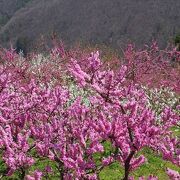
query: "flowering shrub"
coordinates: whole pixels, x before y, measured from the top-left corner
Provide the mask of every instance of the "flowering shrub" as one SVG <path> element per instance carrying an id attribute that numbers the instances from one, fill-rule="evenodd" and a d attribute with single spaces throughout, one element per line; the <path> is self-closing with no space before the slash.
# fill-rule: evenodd
<path id="1" fill-rule="evenodd" d="M 147 91 L 142 88 L 141 79 L 139 80 L 139 75 L 130 78 L 128 73 L 133 73 L 132 66 L 133 63 L 128 64 L 126 63 L 118 68 L 112 69 L 101 61 L 99 56 L 99 52 L 91 53 L 90 57 L 85 57 L 82 62 L 74 57 L 64 63 L 64 60 L 70 56 L 61 49 L 55 49 L 49 57 L 53 61 L 48 61 L 43 57 L 34 57 L 33 61 L 20 60 L 18 56 L 12 52 L 0 55 L 4 61 L 0 66 L 0 154 L 2 158 L 2 162 L 6 168 L 0 177 L 11 176 L 18 171 L 20 179 L 36 180 L 49 176 L 53 173 L 55 164 L 56 174 L 60 179 L 85 179 L 94 180 L 100 178 L 100 173 L 105 167 L 117 162 L 120 164 L 124 171 L 124 180 L 133 179 L 130 174 L 149 160 L 140 152 L 144 148 L 150 148 L 157 154 L 161 155 L 163 159 L 169 161 L 180 167 L 180 140 L 173 133 L 171 128 L 178 126 L 179 121 L 178 104 L 172 104 L 166 103 L 167 107 L 161 106 L 160 100 L 160 109 L 155 107 L 153 103 L 149 106 L 149 97 Z M 42 170 L 37 169 L 32 171 L 31 167 L 39 161 L 43 163 L 44 158 L 54 164 L 47 166 Z M 179 173 L 171 169 L 167 169 L 167 173 L 171 179 L 179 179 Z M 107 152 L 105 144 L 109 144 L 111 150 Z M 141 62 L 144 67 L 149 66 L 150 60 L 148 60 L 148 64 Z M 145 58 L 140 52 L 137 59 Z M 157 179 L 157 177 L 150 175 L 149 180 Z M 139 61 L 136 62 L 139 70 Z M 152 68 L 159 65 L 153 64 Z M 141 71 L 142 76 L 145 73 Z M 143 176 L 138 179 L 144 179 Z M 35 61 L 39 58 L 39 62 Z"/>

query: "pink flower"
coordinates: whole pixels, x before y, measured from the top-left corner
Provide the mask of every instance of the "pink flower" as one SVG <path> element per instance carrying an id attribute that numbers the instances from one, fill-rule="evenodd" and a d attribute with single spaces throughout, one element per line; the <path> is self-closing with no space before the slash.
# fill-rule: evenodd
<path id="1" fill-rule="evenodd" d="M 180 175 L 177 171 L 167 168 L 166 172 L 171 179 L 174 180 L 179 180 L 180 179 Z"/>

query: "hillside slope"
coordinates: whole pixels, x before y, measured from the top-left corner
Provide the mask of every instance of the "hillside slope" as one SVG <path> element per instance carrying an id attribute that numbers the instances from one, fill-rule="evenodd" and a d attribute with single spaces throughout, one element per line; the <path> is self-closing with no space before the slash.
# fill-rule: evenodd
<path id="1" fill-rule="evenodd" d="M 174 0 L 171 1 L 167 0 L 122 0 L 93 0 L 89 1 L 79 0 L 31 0 L 33 1 L 17 11 L 7 23 L 0 29 L 0 37 L 1 43 L 7 44 L 10 41 L 15 42 L 17 38 L 22 36 L 27 37 L 33 41 L 40 37 L 40 35 L 48 35 L 55 31 L 63 40 L 69 43 L 77 42 L 78 40 L 93 43 L 103 43 L 117 47 L 121 46 L 124 42 L 131 41 L 135 42 L 137 45 L 142 46 L 142 44 L 150 42 L 153 39 L 157 39 L 161 46 L 165 46 L 168 40 L 172 39 L 180 30 L 180 0 Z"/>
<path id="2" fill-rule="evenodd" d="M 30 1 L 32 0 L 0 0 L 0 29 L 9 21 L 16 12 L 17 11 L 22 8 Z"/>

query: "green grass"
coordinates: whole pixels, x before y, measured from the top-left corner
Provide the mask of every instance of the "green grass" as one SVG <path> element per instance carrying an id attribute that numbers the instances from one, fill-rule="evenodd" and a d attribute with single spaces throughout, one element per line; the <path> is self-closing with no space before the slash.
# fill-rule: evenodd
<path id="1" fill-rule="evenodd" d="M 175 170 L 180 172 L 180 168 L 167 161 L 161 160 L 163 159 L 159 156 L 154 154 L 151 149 L 146 148 L 141 152 L 148 160 L 148 162 L 143 165 L 131 174 L 132 175 L 137 179 L 142 176 L 146 176 L 146 177 L 152 174 L 152 175 L 159 176 L 157 177 L 161 180 L 168 180 L 168 177 L 165 172 L 166 168 L 168 167 Z M 101 172 L 100 175 L 100 179 L 103 180 L 117 180 L 122 179 L 123 175 L 123 169 L 117 161 L 109 166 L 104 168 Z M 59 179 L 58 172 L 57 172 L 55 163 L 46 159 L 43 160 L 39 161 L 38 161 L 29 169 L 29 173 L 31 170 L 32 172 L 37 169 L 43 171 L 44 167 L 48 165 L 49 165 L 53 168 L 54 172 L 48 178 L 48 179 L 57 180 Z M 19 174 L 17 172 L 12 176 L 14 177 L 4 177 L 0 179 L 9 180 L 14 180 L 18 179 Z M 0 162 L 0 174 L 4 169 L 5 171 L 5 166 Z M 97 158 L 98 158 L 98 156 L 94 157 Z"/>
<path id="2" fill-rule="evenodd" d="M 180 168 L 174 165 L 170 162 L 162 160 L 161 156 L 157 154 L 150 149 L 149 148 L 145 148 L 140 152 L 139 151 L 138 155 L 142 154 L 147 158 L 147 162 L 140 167 L 131 174 L 133 176 L 137 179 L 142 176 L 148 177 L 150 175 L 158 176 L 159 180 L 167 180 L 169 179 L 165 171 L 167 167 L 177 171 L 180 173 Z M 121 165 L 117 162 L 116 162 L 106 167 L 100 172 L 100 179 L 103 180 L 118 180 L 123 178 L 124 172 L 124 171 Z M 42 159 L 37 160 L 35 164 L 30 168 L 28 170 L 25 174 L 30 174 L 30 172 L 32 172 L 38 169 L 38 170 L 43 171 L 46 166 L 51 166 L 53 170 L 53 171 L 46 179 L 54 180 L 59 179 L 59 173 L 57 170 L 56 164 L 53 162 L 45 158 L 40 158 Z M 94 161 L 95 159 L 97 165 L 100 165 L 100 160 L 102 156 L 106 157 L 110 155 L 110 153 L 115 151 L 110 142 L 103 142 L 104 150 L 105 150 L 103 154 L 98 153 L 94 155 Z M 13 176 L 11 177 L 6 177 L 0 178 L 0 179 L 7 180 L 16 180 L 21 179 L 18 177 L 20 177 L 18 172 L 15 172 Z M 0 176 L 4 170 L 5 171 L 6 167 L 2 161 L 0 161 Z M 178 136 L 180 135 L 179 128 L 174 128 L 176 135 Z M 36 152 L 34 150 L 30 153 L 35 157 L 36 156 Z"/>
<path id="3" fill-rule="evenodd" d="M 131 174 L 131 175 L 135 177 L 135 179 L 138 179 L 138 177 L 145 176 L 154 175 L 158 177 L 159 179 L 160 180 L 167 180 L 169 179 L 165 171 L 167 167 L 177 171 L 180 172 L 180 168 L 167 161 L 162 160 L 162 158 L 154 153 L 150 149 L 146 148 L 141 152 L 147 159 L 149 161 L 143 165 Z M 120 163 L 114 163 L 108 167 L 104 168 L 100 175 L 100 178 L 103 180 L 117 180 L 122 179 L 123 175 L 123 168 L 118 164 Z"/>
<path id="4" fill-rule="evenodd" d="M 180 138 L 180 126 L 178 127 L 173 127 L 172 130 L 174 135 L 178 138 Z"/>
<path id="5" fill-rule="evenodd" d="M 142 176 L 148 177 L 149 175 L 153 175 L 157 176 L 160 180 L 167 180 L 169 179 L 165 171 L 167 167 L 177 171 L 180 173 L 180 168 L 172 164 L 171 162 L 162 160 L 161 156 L 157 154 L 150 149 L 149 148 L 144 148 L 140 153 L 139 151 L 138 155 L 142 154 L 147 158 L 147 162 L 140 167 L 131 174 L 133 176 L 137 179 Z M 124 172 L 124 171 L 121 165 L 117 162 L 116 162 L 105 168 L 100 172 L 100 179 L 103 180 L 118 180 L 123 178 Z M 38 169 L 38 170 L 43 171 L 46 166 L 51 166 L 53 170 L 53 171 L 47 178 L 47 179 L 54 180 L 59 179 L 59 173 L 57 170 L 56 163 L 53 162 L 45 158 L 38 159 L 38 157 L 36 162 L 32 167 L 27 170 L 26 174 L 29 174 L 34 171 Z M 110 142 L 103 142 L 104 150 L 105 150 L 103 154 L 97 153 L 94 156 L 94 161 L 95 159 L 97 165 L 100 165 L 101 160 L 100 162 L 102 156 L 105 157 L 109 156 L 111 153 L 115 151 Z M 6 177 L 0 178 L 0 179 L 7 180 L 19 180 L 20 175 L 19 172 L 15 172 L 13 176 L 11 177 Z M 0 176 L 6 169 L 6 168 L 0 157 Z M 171 128 L 177 137 L 180 137 L 180 128 L 178 127 Z M 30 152 L 33 157 L 36 157 L 36 151 L 34 150 Z M 32 143 L 30 139 L 30 144 Z"/>
<path id="6" fill-rule="evenodd" d="M 165 171 L 167 167 L 177 171 L 180 173 L 180 168 L 172 164 L 171 162 L 162 160 L 161 156 L 152 151 L 152 150 L 148 148 L 144 148 L 141 152 L 138 153 L 138 155 L 142 154 L 147 158 L 147 162 L 144 164 L 131 174 L 133 176 L 137 179 L 142 176 L 148 177 L 149 175 L 153 175 L 157 176 L 160 180 L 167 180 L 169 179 Z M 117 162 L 116 162 L 105 168 L 100 172 L 100 179 L 103 180 L 118 180 L 123 178 L 124 172 L 124 171 L 121 165 Z M 59 179 L 59 173 L 57 170 L 56 164 L 48 159 L 44 158 L 38 159 L 39 158 L 35 159 L 37 160 L 35 164 L 30 168 L 28 170 L 25 174 L 30 174 L 30 172 L 32 172 L 38 169 L 38 170 L 43 171 L 46 166 L 51 166 L 53 170 L 53 171 L 47 178 L 47 179 L 54 180 Z M 115 151 L 110 142 L 103 142 L 104 150 L 105 150 L 103 154 L 97 153 L 94 156 L 94 161 L 95 159 L 97 165 L 100 165 L 100 160 L 102 156 L 105 157 L 109 156 L 111 153 Z M 16 180 L 21 179 L 18 177 L 20 177 L 18 172 L 15 172 L 13 176 L 11 177 L 6 177 L 0 178 L 0 179 L 7 180 Z M 5 166 L 0 157 L 0 176 L 6 170 Z M 180 128 L 175 126 L 172 130 L 177 137 L 180 137 Z M 33 151 L 31 151 L 31 155 L 36 158 L 36 153 L 33 149 Z"/>

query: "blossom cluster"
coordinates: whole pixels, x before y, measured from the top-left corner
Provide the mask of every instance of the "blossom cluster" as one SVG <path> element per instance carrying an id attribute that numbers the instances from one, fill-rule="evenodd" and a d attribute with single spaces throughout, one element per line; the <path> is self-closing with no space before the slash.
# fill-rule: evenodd
<path id="1" fill-rule="evenodd" d="M 52 62 L 46 62 L 35 63 L 24 60 L 19 60 L 16 54 L 11 51 L 0 57 L 5 61 L 0 66 L 0 153 L 3 162 L 6 166 L 6 169 L 0 177 L 11 176 L 18 171 L 21 179 L 34 180 L 38 180 L 51 174 L 54 168 L 50 166 L 46 167 L 44 171 L 36 170 L 33 173 L 30 168 L 35 165 L 38 160 L 46 159 L 55 164 L 58 176 L 62 179 L 87 179 L 92 180 L 99 179 L 101 171 L 107 166 L 115 162 L 119 162 L 124 170 L 124 180 L 133 179 L 130 174 L 135 170 L 148 161 L 143 154 L 139 155 L 143 148 L 149 148 L 158 154 L 162 155 L 163 159 L 169 161 L 180 167 L 180 140 L 172 133 L 171 128 L 178 126 L 180 119 L 175 107 L 168 106 L 161 109 L 157 116 L 156 108 L 149 107 L 149 99 L 140 82 L 136 81 L 137 76 L 130 78 L 128 73 L 133 73 L 131 65 L 126 63 L 117 69 L 111 69 L 100 60 L 100 56 L 98 51 L 90 54 L 90 56 L 85 58 L 83 63 L 82 61 L 73 57 L 66 62 L 66 69 L 63 60 L 67 58 L 65 52 L 61 50 L 55 49 L 49 58 L 52 58 Z M 171 169 L 167 169 L 167 173 L 171 179 L 175 180 L 179 178 L 179 173 Z M 111 143 L 111 152 L 105 153 L 106 143 Z M 150 175 L 149 180 L 157 179 L 157 177 Z M 141 52 L 137 59 L 144 57 Z M 143 63 L 145 60 L 141 63 L 144 67 L 149 65 Z M 46 64 L 51 65 L 49 71 L 45 70 L 49 68 Z M 98 154 L 98 160 L 94 157 Z M 80 91 L 75 93 L 74 89 Z M 138 179 L 144 179 L 143 176 Z M 130 54 L 128 51 L 128 58 Z"/>

